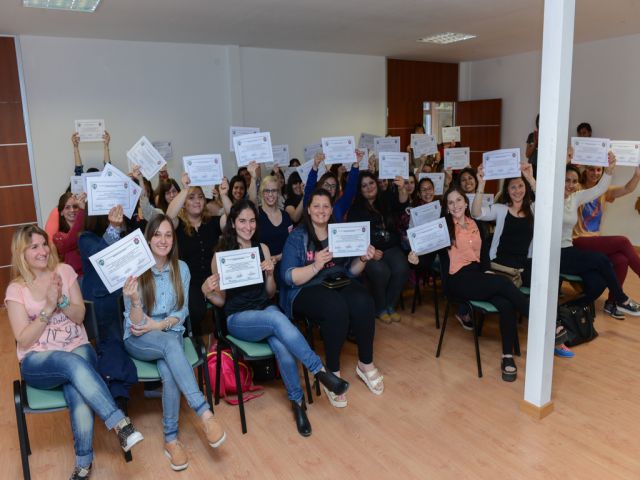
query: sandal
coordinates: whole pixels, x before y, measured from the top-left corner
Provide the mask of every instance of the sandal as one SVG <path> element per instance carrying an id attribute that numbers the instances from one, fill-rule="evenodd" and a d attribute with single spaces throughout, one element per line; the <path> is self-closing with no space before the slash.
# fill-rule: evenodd
<path id="1" fill-rule="evenodd" d="M 337 395 L 329 390 L 325 385 L 321 385 L 331 405 L 336 408 L 344 408 L 348 406 L 346 394 Z"/>
<path id="2" fill-rule="evenodd" d="M 363 371 L 357 365 L 356 369 L 356 373 L 363 381 L 371 391 L 373 393 L 376 395 L 381 395 L 384 390 L 383 377 L 377 368 L 375 368 L 369 371 Z"/>
<path id="3" fill-rule="evenodd" d="M 508 382 L 512 382 L 516 380 L 517 376 L 517 368 L 514 360 L 511 356 L 509 357 L 502 357 L 501 365 L 502 375 L 502 380 Z"/>

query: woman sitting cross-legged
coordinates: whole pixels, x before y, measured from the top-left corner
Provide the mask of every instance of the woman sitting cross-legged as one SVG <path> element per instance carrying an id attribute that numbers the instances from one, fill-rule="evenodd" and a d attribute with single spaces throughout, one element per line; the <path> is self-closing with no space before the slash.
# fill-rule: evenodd
<path id="1" fill-rule="evenodd" d="M 125 349 L 135 358 L 146 361 L 155 361 L 162 380 L 163 429 L 165 438 L 165 454 L 170 460 L 172 469 L 178 471 L 188 467 L 187 453 L 178 439 L 178 421 L 180 406 L 180 392 L 184 395 L 190 407 L 200 418 L 209 445 L 215 448 L 221 445 L 226 437 L 224 430 L 216 421 L 204 396 L 198 387 L 191 365 L 185 356 L 183 343 L 184 321 L 188 314 L 189 270 L 185 263 L 178 259 L 178 248 L 171 220 L 167 215 L 159 214 L 148 223 L 145 234 L 156 264 L 137 278 L 129 277 L 123 288 L 125 307 L 125 328 L 124 333 Z"/>
<path id="2" fill-rule="evenodd" d="M 76 457 L 76 465 L 71 480 L 89 478 L 93 457 L 92 441 L 93 437 L 94 412 L 104 421 L 108 429 L 115 429 L 123 450 L 128 451 L 143 438 L 116 405 L 107 387 L 96 369 L 97 361 L 96 354 L 89 342 L 83 323 L 85 308 L 75 272 L 69 265 L 58 263 L 57 257 L 50 247 L 47 232 L 33 225 L 18 227 L 13 236 L 11 247 L 12 259 L 12 280 L 7 289 L 5 299 L 9 320 L 17 345 L 17 353 L 22 376 L 28 385 L 41 389 L 62 388 L 69 409 Z"/>
<path id="3" fill-rule="evenodd" d="M 275 355 L 291 402 L 298 431 L 302 436 L 310 436 L 311 426 L 305 412 L 303 393 L 299 380 L 296 360 L 300 360 L 328 390 L 337 395 L 345 394 L 349 384 L 332 373 L 325 370 L 319 357 L 310 347 L 301 333 L 270 299 L 275 292 L 274 266 L 267 246 L 257 241 L 257 211 L 254 204 L 247 200 L 240 200 L 232 206 L 218 246 L 218 252 L 257 247 L 259 252 L 263 277 L 263 282 L 256 284 L 224 290 L 220 290 L 220 281 L 215 256 L 212 262 L 212 276 L 208 278 L 202 286 L 203 294 L 216 306 L 223 307 L 227 318 L 227 326 L 229 333 L 242 340 L 254 342 L 266 340 Z"/>
<path id="4" fill-rule="evenodd" d="M 325 346 L 326 365 L 329 370 L 340 376 L 340 353 L 350 327 L 354 333 L 358 349 L 358 361 L 356 373 L 376 396 L 382 394 L 384 388 L 382 376 L 373 363 L 373 342 L 375 330 L 375 309 L 373 299 L 366 289 L 353 278 L 361 274 L 366 263 L 374 257 L 375 249 L 370 245 L 365 255 L 357 258 L 342 258 L 334 259 L 328 247 L 328 224 L 333 221 L 331 195 L 327 190 L 317 189 L 310 197 L 309 204 L 304 211 L 302 224 L 289 235 L 283 251 L 280 269 L 281 277 L 280 303 L 289 318 L 296 316 L 306 318 L 320 327 Z M 347 407 L 346 395 L 334 393 L 324 388 L 333 407 Z M 330 282 L 336 287 L 330 289 Z"/>

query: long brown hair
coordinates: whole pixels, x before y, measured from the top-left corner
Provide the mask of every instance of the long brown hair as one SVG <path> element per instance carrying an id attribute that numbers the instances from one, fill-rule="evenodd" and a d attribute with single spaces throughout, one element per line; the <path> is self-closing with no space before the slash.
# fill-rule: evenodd
<path id="1" fill-rule="evenodd" d="M 522 212 L 529 222 L 529 223 L 533 223 L 534 217 L 531 207 L 533 200 L 533 196 L 531 187 L 528 181 L 522 177 L 515 177 L 504 180 L 502 187 L 499 202 L 512 207 L 512 202 L 508 192 L 508 189 L 511 182 L 520 178 L 524 183 L 525 187 L 525 194 L 522 201 L 522 204 L 518 213 Z"/>
<path id="2" fill-rule="evenodd" d="M 189 188 L 187 195 L 187 199 L 185 199 L 185 204 L 190 194 L 191 195 L 197 191 L 201 193 L 204 199 L 204 203 L 203 210 L 201 214 L 201 222 L 205 224 L 210 217 L 206 207 L 206 203 L 207 201 L 203 191 L 200 186 L 194 186 Z M 191 224 L 186 214 L 184 205 L 177 216 L 183 221 L 184 225 L 184 232 L 189 236 L 193 236 L 195 229 Z"/>
<path id="3" fill-rule="evenodd" d="M 63 212 L 67 202 L 73 195 L 70 191 L 66 192 L 60 196 L 57 208 L 59 217 L 59 226 L 58 230 L 65 233 L 69 232 L 71 227 L 68 223 L 64 217 Z"/>
<path id="4" fill-rule="evenodd" d="M 441 202 L 442 208 L 449 232 L 451 242 L 451 246 L 454 246 L 456 238 L 455 235 L 455 225 L 451 213 L 449 212 L 447 203 L 448 201 L 448 197 L 451 193 L 456 192 L 460 194 L 465 201 L 466 205 L 465 212 L 465 216 L 471 219 L 471 216 L 469 206 L 469 200 L 465 192 L 457 185 L 452 183 L 452 185 L 447 189 L 443 195 Z"/>
<path id="5" fill-rule="evenodd" d="M 171 249 L 168 255 L 171 281 L 176 297 L 176 308 L 181 309 L 184 304 L 185 297 L 180 268 L 178 263 L 179 259 L 177 240 L 171 219 L 162 213 L 154 217 L 148 224 L 145 230 L 145 239 L 149 243 L 163 222 L 167 221 L 171 228 L 173 240 Z M 156 294 L 155 289 L 155 282 L 151 268 L 139 276 L 139 283 L 142 294 L 142 300 L 143 304 L 146 308 L 147 314 L 151 314 L 155 305 Z"/>

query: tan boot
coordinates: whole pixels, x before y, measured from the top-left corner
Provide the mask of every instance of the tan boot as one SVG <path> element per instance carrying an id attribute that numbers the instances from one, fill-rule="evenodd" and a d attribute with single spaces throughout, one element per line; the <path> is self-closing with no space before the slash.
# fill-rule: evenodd
<path id="1" fill-rule="evenodd" d="M 221 425 L 217 422 L 213 416 L 208 417 L 210 418 L 203 419 L 203 426 L 208 443 L 211 447 L 216 448 L 220 446 L 224 442 L 226 438 L 226 434 L 224 430 Z"/>
<path id="2" fill-rule="evenodd" d="M 177 440 L 169 443 L 165 443 L 164 455 L 169 458 L 171 464 L 171 468 L 175 471 L 180 471 L 186 469 L 188 466 L 188 457 L 183 445 Z"/>

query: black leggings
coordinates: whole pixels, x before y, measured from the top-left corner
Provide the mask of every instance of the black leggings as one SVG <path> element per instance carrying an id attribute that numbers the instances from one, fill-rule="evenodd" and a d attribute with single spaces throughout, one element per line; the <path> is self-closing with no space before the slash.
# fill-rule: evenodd
<path id="1" fill-rule="evenodd" d="M 409 274 L 409 265 L 407 259 L 407 255 L 397 246 L 385 250 L 382 259 L 377 261 L 372 260 L 368 261 L 365 267 L 365 271 L 375 303 L 376 313 L 380 313 L 389 309 L 394 309 L 406 282 Z"/>
<path id="2" fill-rule="evenodd" d="M 361 362 L 367 364 L 373 362 L 373 343 L 375 331 L 375 316 L 373 299 L 366 289 L 358 281 L 352 280 L 351 284 L 340 289 L 332 289 L 319 285 L 302 288 L 294 300 L 293 305 L 294 316 L 304 316 L 320 327 L 325 345 L 325 354 L 326 366 L 330 371 L 335 372 L 340 370 L 340 353 L 350 327 L 355 335 L 358 348 L 358 357 Z"/>
<path id="3" fill-rule="evenodd" d="M 503 354 L 512 354 L 517 333 L 517 312 L 528 317 L 529 307 L 529 299 L 505 277 L 493 274 L 484 273 L 477 262 L 464 267 L 454 274 L 448 277 L 450 294 L 460 299 L 469 300 L 490 301 L 499 312 Z"/>

